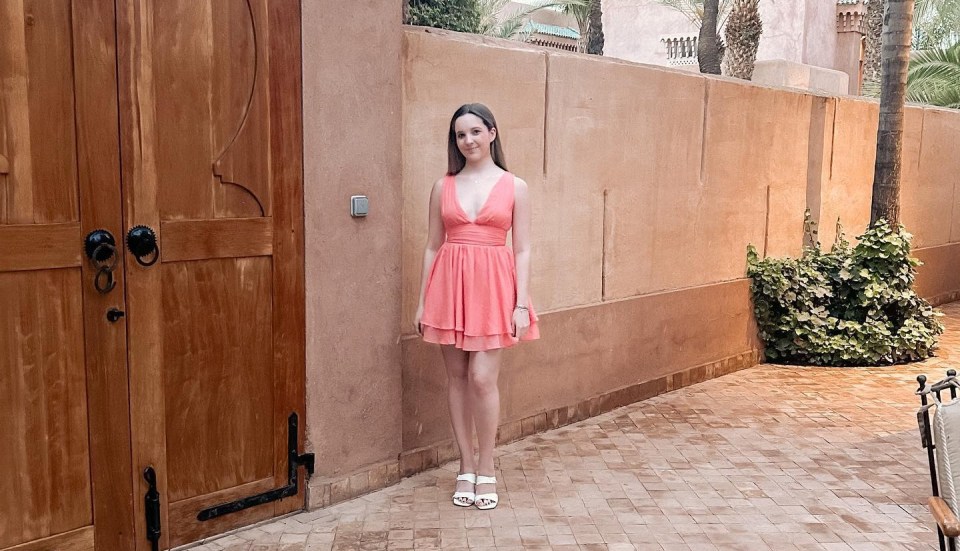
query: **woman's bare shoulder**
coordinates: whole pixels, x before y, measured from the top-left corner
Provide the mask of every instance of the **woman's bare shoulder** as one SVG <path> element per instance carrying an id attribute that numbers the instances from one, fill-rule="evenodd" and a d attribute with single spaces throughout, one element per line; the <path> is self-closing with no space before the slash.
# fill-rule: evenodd
<path id="1" fill-rule="evenodd" d="M 528 188 L 528 185 L 525 180 L 515 175 L 514 176 L 514 188 L 515 192 L 526 193 Z"/>

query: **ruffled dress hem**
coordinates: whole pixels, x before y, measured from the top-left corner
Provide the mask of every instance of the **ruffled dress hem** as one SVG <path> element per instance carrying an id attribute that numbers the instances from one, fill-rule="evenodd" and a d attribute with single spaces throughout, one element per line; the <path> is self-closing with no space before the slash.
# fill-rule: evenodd
<path id="1" fill-rule="evenodd" d="M 442 345 L 452 345 L 465 351 L 472 352 L 485 351 L 511 347 L 522 341 L 531 341 L 539 338 L 539 332 L 535 321 L 533 321 L 523 338 L 519 339 L 508 333 L 496 335 L 466 335 L 463 331 L 454 329 L 443 329 L 420 323 L 424 342 Z"/>

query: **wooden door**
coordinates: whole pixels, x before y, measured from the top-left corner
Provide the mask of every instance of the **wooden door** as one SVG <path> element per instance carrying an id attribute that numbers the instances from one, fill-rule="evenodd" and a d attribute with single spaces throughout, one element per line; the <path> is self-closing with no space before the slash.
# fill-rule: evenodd
<path id="1" fill-rule="evenodd" d="M 117 0 L 119 97 L 124 216 L 127 227 L 146 225 L 157 234 L 159 261 L 148 267 L 126 257 L 126 282 L 133 460 L 138 549 L 148 549 L 142 497 L 149 489 L 141 474 L 148 465 L 157 471 L 161 507 L 162 549 L 303 507 L 302 484 L 291 497 L 201 521 L 205 510 L 287 485 L 290 479 L 289 418 L 295 412 L 301 417 L 297 441 L 302 442 L 304 370 L 304 313 L 299 0 Z"/>
<path id="2" fill-rule="evenodd" d="M 60 550 L 71 551 L 132 549 L 134 544 L 133 493 L 131 483 L 125 325 L 121 320 L 112 323 L 104 317 L 108 308 L 124 308 L 123 259 L 116 252 L 115 288 L 102 294 L 94 290 L 95 271 L 82 252 L 84 235 L 98 228 L 122 237 L 114 12 L 113 0 L 0 0 L 0 549 L 22 551 Z"/>

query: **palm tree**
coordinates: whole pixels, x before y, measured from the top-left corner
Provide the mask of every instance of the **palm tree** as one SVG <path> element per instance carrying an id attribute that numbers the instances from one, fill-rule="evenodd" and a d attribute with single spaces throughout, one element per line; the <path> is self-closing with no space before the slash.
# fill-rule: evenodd
<path id="1" fill-rule="evenodd" d="M 589 0 L 590 4 L 589 9 L 589 23 L 587 37 L 587 53 L 595 55 L 603 55 L 603 49 L 605 41 L 602 24 L 602 11 L 601 0 Z"/>
<path id="2" fill-rule="evenodd" d="M 526 6 L 511 14 L 505 13 L 510 0 L 476 0 L 480 15 L 480 21 L 476 33 L 501 38 L 517 38 L 523 36 L 525 32 L 524 28 L 530 15 L 540 10 L 550 8 L 558 8 L 562 9 L 568 6 L 584 5 L 587 0 L 545 0 L 533 5 Z"/>
<path id="3" fill-rule="evenodd" d="M 578 41 L 578 52 L 602 55 L 603 41 L 601 14 L 601 0 L 586 0 L 580 4 L 570 4 L 562 7 L 563 13 L 573 16 L 577 23 L 580 37 Z M 591 49 L 591 40 L 594 44 Z"/>
<path id="4" fill-rule="evenodd" d="M 583 53 L 587 51 L 587 37 L 589 30 L 590 21 L 589 16 L 589 7 L 593 0 L 587 0 L 584 4 L 578 5 L 569 5 L 562 8 L 563 13 L 573 16 L 577 23 L 579 32 L 578 47 L 577 51 Z"/>
<path id="5" fill-rule="evenodd" d="M 909 66 L 906 93 L 906 100 L 956 109 L 960 109 L 960 40 L 956 44 L 946 49 L 935 48 L 914 53 Z"/>
<path id="6" fill-rule="evenodd" d="M 661 5 L 676 10 L 682 14 L 700 30 L 703 24 L 705 12 L 705 0 L 657 0 Z M 735 0 L 719 0 L 717 3 L 717 29 L 723 28 L 731 12 L 732 5 Z M 725 45 L 721 36 L 717 32 L 716 39 L 716 47 L 718 60 L 722 61 L 725 54 Z"/>
<path id="7" fill-rule="evenodd" d="M 705 0 L 704 5 L 703 18 L 698 40 L 698 62 L 701 73 L 716 74 L 720 74 L 721 71 L 717 32 L 717 24 L 719 5 L 719 0 Z"/>
<path id="8" fill-rule="evenodd" d="M 662 5 L 671 8 L 679 12 L 699 28 L 702 24 L 704 16 L 704 0 L 657 0 Z M 733 0 L 720 0 L 718 4 L 718 28 L 723 28 L 732 8 Z"/>
<path id="9" fill-rule="evenodd" d="M 899 205 L 903 124 L 903 113 L 912 34 L 912 21 L 914 0 L 887 0 L 887 6 L 882 41 L 882 68 L 880 109 L 877 148 L 871 207 L 871 226 L 883 218 L 895 228 L 899 223 Z"/>
<path id="10" fill-rule="evenodd" d="M 735 0 L 732 10 L 725 29 L 725 33 L 727 50 L 723 57 L 724 74 L 746 80 L 751 80 L 755 65 L 756 57 L 763 28 L 759 12 L 759 0 Z"/>

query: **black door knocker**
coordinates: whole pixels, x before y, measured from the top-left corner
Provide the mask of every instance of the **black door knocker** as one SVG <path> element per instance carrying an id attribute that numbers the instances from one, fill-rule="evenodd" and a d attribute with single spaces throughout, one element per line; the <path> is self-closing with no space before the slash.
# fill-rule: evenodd
<path id="1" fill-rule="evenodd" d="M 148 267 L 156 263 L 159 258 L 160 251 L 157 242 L 156 233 L 149 226 L 138 225 L 130 229 L 127 236 L 127 247 L 136 260 L 141 266 Z"/>
<path id="2" fill-rule="evenodd" d="M 106 294 L 115 288 L 116 283 L 113 275 L 113 271 L 118 263 L 119 257 L 116 253 L 116 242 L 114 237 L 108 230 L 99 229 L 91 232 L 86 236 L 84 246 L 85 254 L 97 271 L 94 277 L 94 287 L 101 294 Z"/>

